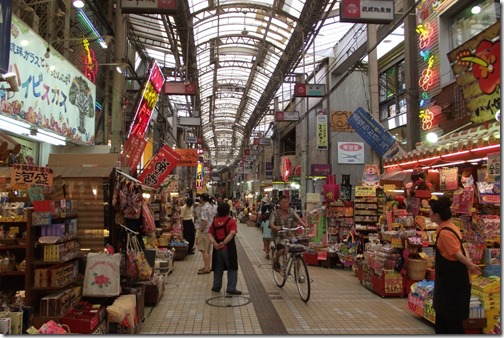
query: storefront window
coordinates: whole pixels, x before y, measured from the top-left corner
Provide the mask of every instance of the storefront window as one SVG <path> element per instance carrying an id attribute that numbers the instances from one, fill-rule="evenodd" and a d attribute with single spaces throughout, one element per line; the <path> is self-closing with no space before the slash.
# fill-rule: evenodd
<path id="1" fill-rule="evenodd" d="M 493 0 L 480 0 L 478 1 L 474 1 L 460 12 L 452 17 L 451 28 L 452 49 L 458 47 L 471 38 L 477 35 L 497 21 L 500 20 L 500 3 Z"/>

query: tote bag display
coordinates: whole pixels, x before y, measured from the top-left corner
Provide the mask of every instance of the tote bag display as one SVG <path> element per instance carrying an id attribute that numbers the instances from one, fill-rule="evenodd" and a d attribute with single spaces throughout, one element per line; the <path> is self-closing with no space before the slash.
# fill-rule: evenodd
<path id="1" fill-rule="evenodd" d="M 120 280 L 120 272 L 121 254 L 117 253 L 112 255 L 103 253 L 88 253 L 87 258 L 86 265 L 83 288 L 83 295 L 90 297 L 110 297 L 117 296 L 121 293 Z"/>

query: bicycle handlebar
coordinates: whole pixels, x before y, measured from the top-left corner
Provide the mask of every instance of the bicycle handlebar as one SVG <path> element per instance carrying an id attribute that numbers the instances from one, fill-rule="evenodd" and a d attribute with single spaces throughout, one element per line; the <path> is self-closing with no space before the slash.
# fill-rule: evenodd
<path id="1" fill-rule="evenodd" d="M 301 229 L 305 230 L 305 227 L 300 225 L 294 228 L 280 228 L 282 229 L 277 232 L 286 232 L 290 230 L 291 231 L 295 231 Z"/>

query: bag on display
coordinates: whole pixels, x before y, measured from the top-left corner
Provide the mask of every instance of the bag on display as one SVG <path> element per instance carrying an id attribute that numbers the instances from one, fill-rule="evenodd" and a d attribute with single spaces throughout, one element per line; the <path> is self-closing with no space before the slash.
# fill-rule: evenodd
<path id="1" fill-rule="evenodd" d="M 143 201 L 142 204 L 142 220 L 143 218 L 142 226 L 142 230 L 147 234 L 155 232 L 155 224 L 154 217 L 152 212 L 145 201 Z"/>
<path id="2" fill-rule="evenodd" d="M 112 297 L 117 296 L 121 293 L 120 280 L 120 270 L 121 254 L 117 253 L 112 255 L 104 253 L 88 253 L 87 257 L 84 280 L 83 287 L 83 295 L 87 297 Z"/>
<path id="3" fill-rule="evenodd" d="M 339 198 L 340 192 L 340 186 L 336 183 L 336 179 L 334 175 L 328 175 L 326 179 L 326 183 L 323 187 L 323 193 L 325 202 L 326 201 L 331 202 Z"/>

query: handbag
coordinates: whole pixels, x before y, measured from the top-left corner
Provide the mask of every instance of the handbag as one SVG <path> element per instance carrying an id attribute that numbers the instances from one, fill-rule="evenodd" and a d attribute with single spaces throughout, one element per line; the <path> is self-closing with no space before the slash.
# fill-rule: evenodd
<path id="1" fill-rule="evenodd" d="M 140 280 L 149 280 L 152 274 L 152 268 L 149 264 L 145 256 L 144 252 L 140 247 L 140 245 L 136 236 L 132 236 L 131 238 L 131 242 L 135 249 L 135 263 L 138 270 L 138 273 L 137 278 Z"/>
<path id="2" fill-rule="evenodd" d="M 121 254 L 117 253 L 112 255 L 105 253 L 94 253 L 90 252 L 87 256 L 83 288 L 83 295 L 87 297 L 112 297 L 117 296 L 121 293 L 120 280 L 120 270 Z"/>
<path id="3" fill-rule="evenodd" d="M 133 236 L 129 233 L 127 234 L 126 257 L 125 276 L 131 279 L 137 279 L 139 274 L 139 272 L 136 263 L 136 252 L 131 242 L 131 237 Z"/>

